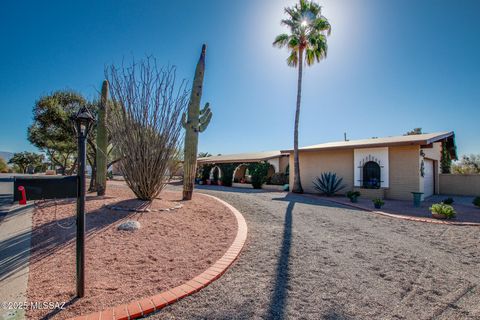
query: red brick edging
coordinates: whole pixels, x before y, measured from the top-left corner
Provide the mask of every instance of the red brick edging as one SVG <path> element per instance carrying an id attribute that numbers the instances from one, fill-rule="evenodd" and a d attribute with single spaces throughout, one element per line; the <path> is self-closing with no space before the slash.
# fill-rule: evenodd
<path id="1" fill-rule="evenodd" d="M 331 199 L 315 197 L 317 199 L 319 199 L 332 202 L 346 206 L 349 206 L 358 209 L 375 213 L 383 216 L 392 217 L 398 219 L 420 222 L 424 222 L 436 224 L 452 225 L 469 226 L 480 226 L 480 223 L 472 222 L 462 222 L 445 220 L 441 220 L 430 218 L 423 218 L 417 217 L 398 214 L 393 214 L 382 211 L 375 210 L 359 205 L 352 203 L 348 203 Z"/>
<path id="2" fill-rule="evenodd" d="M 237 221 L 238 228 L 236 238 L 226 253 L 209 268 L 199 275 L 181 285 L 165 291 L 153 296 L 130 302 L 130 303 L 120 305 L 98 312 L 73 318 L 70 320 L 127 320 L 139 318 L 154 312 L 158 311 L 166 306 L 174 303 L 179 300 L 200 290 L 219 278 L 238 257 L 245 243 L 248 229 L 246 222 L 242 214 L 235 208 L 226 202 L 211 195 L 201 194 L 212 198 L 226 206 L 234 215 Z"/>

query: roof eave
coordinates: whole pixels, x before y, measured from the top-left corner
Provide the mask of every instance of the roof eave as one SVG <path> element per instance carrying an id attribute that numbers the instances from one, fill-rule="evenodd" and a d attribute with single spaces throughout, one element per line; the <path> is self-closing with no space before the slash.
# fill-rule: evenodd
<path id="1" fill-rule="evenodd" d="M 426 145 L 446 139 L 450 137 L 454 137 L 454 132 L 451 131 L 447 133 L 433 137 L 434 138 L 412 141 L 404 141 L 390 142 L 374 143 L 366 145 L 364 144 L 355 144 L 343 146 L 320 147 L 318 148 L 300 148 L 299 151 L 311 151 L 332 150 L 349 149 L 356 148 L 360 149 L 361 148 L 365 149 L 366 148 L 373 148 L 395 146 L 422 145 Z M 280 152 L 292 153 L 293 149 L 288 150 L 283 150 Z"/>

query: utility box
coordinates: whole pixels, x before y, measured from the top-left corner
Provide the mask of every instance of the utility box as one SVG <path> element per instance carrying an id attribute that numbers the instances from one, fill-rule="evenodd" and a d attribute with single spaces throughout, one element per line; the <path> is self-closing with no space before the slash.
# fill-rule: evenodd
<path id="1" fill-rule="evenodd" d="M 27 177 L 23 176 L 14 178 L 14 201 L 19 201 L 22 197 L 21 193 L 18 189 L 18 187 L 23 186 L 26 192 L 26 200 L 60 199 L 69 198 L 76 198 L 78 194 L 78 176 L 61 176 L 57 177 L 47 176 L 35 176 Z"/>

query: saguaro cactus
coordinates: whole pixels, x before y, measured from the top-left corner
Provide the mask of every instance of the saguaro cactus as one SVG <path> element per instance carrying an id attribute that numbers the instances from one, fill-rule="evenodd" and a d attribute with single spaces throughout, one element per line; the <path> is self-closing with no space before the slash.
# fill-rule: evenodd
<path id="1" fill-rule="evenodd" d="M 185 137 L 184 156 L 184 174 L 183 197 L 184 200 L 191 200 L 192 196 L 195 176 L 196 172 L 196 168 L 198 145 L 198 134 L 206 129 L 212 117 L 212 113 L 208 103 L 205 104 L 204 108 L 200 110 L 200 103 L 202 94 L 205 65 L 206 44 L 202 45 L 202 51 L 196 67 L 194 79 L 187 113 L 182 114 L 182 124 L 186 131 Z"/>
<path id="2" fill-rule="evenodd" d="M 107 80 L 104 80 L 102 85 L 100 105 L 99 106 L 98 113 L 96 137 L 97 152 L 96 153 L 96 164 L 97 168 L 96 173 L 96 183 L 97 195 L 101 196 L 105 195 L 106 188 L 107 168 L 107 151 L 108 145 L 107 128 L 108 106 L 108 94 L 109 84 Z"/>

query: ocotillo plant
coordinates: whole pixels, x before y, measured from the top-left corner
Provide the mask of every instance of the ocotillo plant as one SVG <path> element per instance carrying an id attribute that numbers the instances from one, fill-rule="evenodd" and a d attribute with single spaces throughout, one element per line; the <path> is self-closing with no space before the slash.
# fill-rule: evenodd
<path id="1" fill-rule="evenodd" d="M 100 104 L 98 110 L 98 114 L 96 136 L 96 143 L 97 147 L 96 158 L 96 183 L 97 195 L 101 196 L 105 195 L 106 188 L 107 168 L 107 151 L 108 145 L 107 128 L 108 106 L 108 90 L 109 84 L 107 80 L 104 80 L 102 85 L 101 96 Z"/>
<path id="2" fill-rule="evenodd" d="M 186 131 L 185 137 L 184 156 L 184 173 L 183 196 L 183 200 L 191 200 L 193 191 L 194 181 L 196 173 L 196 169 L 198 142 L 198 134 L 206 129 L 211 119 L 212 115 L 209 105 L 209 103 L 206 103 L 204 108 L 200 110 L 200 103 L 202 94 L 205 65 L 206 44 L 202 45 L 202 51 L 196 67 L 194 79 L 187 113 L 184 113 L 182 117 L 182 124 Z"/>

